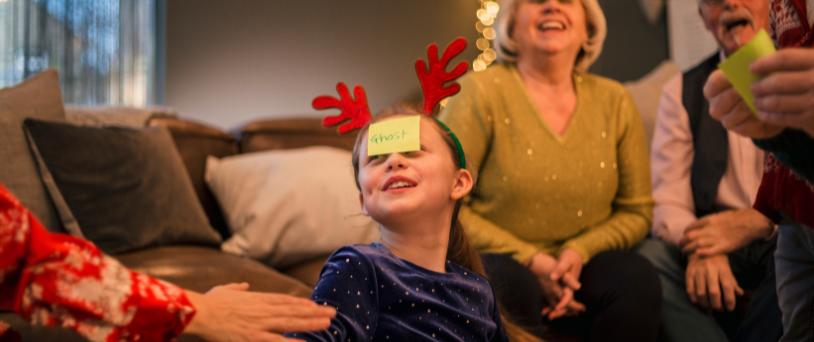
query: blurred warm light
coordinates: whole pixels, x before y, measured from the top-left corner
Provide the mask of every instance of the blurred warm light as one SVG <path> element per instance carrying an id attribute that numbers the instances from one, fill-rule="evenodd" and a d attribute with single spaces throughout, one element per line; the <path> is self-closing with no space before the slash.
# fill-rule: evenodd
<path id="1" fill-rule="evenodd" d="M 481 37 L 476 40 L 476 46 L 481 52 L 472 63 L 472 67 L 474 71 L 483 71 L 492 63 L 496 60 L 497 56 L 496 51 L 491 47 L 492 42 L 496 37 L 496 31 L 492 26 L 494 24 L 500 9 L 499 4 L 493 0 L 480 0 L 481 7 L 476 12 L 477 20 L 475 24 L 475 28 Z"/>
<path id="2" fill-rule="evenodd" d="M 484 50 L 482 54 L 484 56 L 484 60 L 490 63 L 494 61 L 497 57 L 496 52 L 494 49 L 489 48 L 485 50 Z"/>
<path id="3" fill-rule="evenodd" d="M 476 46 L 479 50 L 483 51 L 491 46 L 488 40 L 484 38 L 480 38 L 476 40 Z"/>
<path id="4" fill-rule="evenodd" d="M 476 12 L 476 16 L 477 16 L 479 20 L 484 21 L 488 18 L 489 18 L 489 16 L 486 10 L 482 8 Z"/>
<path id="5" fill-rule="evenodd" d="M 491 27 L 487 27 L 483 32 L 483 36 L 488 39 L 491 40 L 495 39 L 496 35 L 496 33 L 495 29 Z"/>
<path id="6" fill-rule="evenodd" d="M 486 63 L 479 59 L 478 59 L 474 61 L 472 65 L 473 66 L 473 70 L 476 71 L 476 72 L 485 70 L 487 66 Z"/>
<path id="7" fill-rule="evenodd" d="M 484 7 L 485 8 L 487 13 L 492 17 L 496 17 L 499 11 L 500 6 L 496 2 L 492 1 L 489 1 L 485 2 Z"/>

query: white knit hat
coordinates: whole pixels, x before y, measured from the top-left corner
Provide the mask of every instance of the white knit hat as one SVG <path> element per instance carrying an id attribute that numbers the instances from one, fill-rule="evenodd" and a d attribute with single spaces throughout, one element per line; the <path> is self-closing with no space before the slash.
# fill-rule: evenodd
<path id="1" fill-rule="evenodd" d="M 601 53 L 607 32 L 606 20 L 603 12 L 597 0 L 581 0 L 584 6 L 586 14 L 586 21 L 588 25 L 588 41 L 583 45 L 581 56 L 577 59 L 575 67 L 577 70 L 585 71 L 594 63 Z M 500 11 L 496 22 L 497 37 L 495 41 L 495 47 L 499 60 L 506 62 L 516 62 L 517 50 L 516 43 L 510 35 L 510 29 L 513 24 L 514 18 L 516 14 L 517 2 L 522 0 L 500 0 Z"/>

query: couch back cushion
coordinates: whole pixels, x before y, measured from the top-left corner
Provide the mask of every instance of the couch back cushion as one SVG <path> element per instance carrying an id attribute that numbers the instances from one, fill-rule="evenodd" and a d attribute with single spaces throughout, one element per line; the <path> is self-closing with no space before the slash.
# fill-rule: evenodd
<path id="1" fill-rule="evenodd" d="M 648 147 L 651 144 L 657 113 L 664 85 L 672 78 L 681 75 L 681 72 L 675 64 L 669 60 L 663 62 L 640 79 L 626 82 L 624 84 L 631 96 L 641 116 L 645 131 Z"/>
<path id="2" fill-rule="evenodd" d="M 59 194 L 54 198 L 63 198 L 79 226 L 84 237 L 92 241 L 108 253 L 119 253 L 153 246 L 187 244 L 218 245 L 221 240 L 215 230 L 211 228 L 189 180 L 185 168 L 168 132 L 160 128 L 137 129 L 118 127 L 88 127 L 28 119 L 23 123 L 32 143 L 32 150 L 42 160 L 45 167 L 41 172 L 53 178 L 58 189 L 48 189 Z"/>
<path id="3" fill-rule="evenodd" d="M 355 140 L 354 134 L 340 136 L 332 129 L 322 127 L 320 118 L 262 119 L 251 122 L 242 127 L 239 132 L 240 140 L 222 130 L 203 123 L 175 117 L 157 116 L 150 119 L 146 125 L 163 127 L 169 130 L 186 168 L 196 193 L 205 211 L 210 223 L 225 240 L 232 236 L 220 205 L 206 183 L 204 178 L 207 156 L 221 158 L 236 155 L 240 153 L 274 150 L 281 150 L 313 146 L 330 146 L 350 150 Z"/>
<path id="4" fill-rule="evenodd" d="M 264 119 L 253 121 L 243 126 L 240 132 L 240 149 L 241 153 L 298 148 L 313 146 L 329 146 L 347 150 L 351 150 L 355 141 L 355 133 L 343 135 L 337 134 L 336 129 L 322 127 L 320 118 L 292 118 L 288 119 Z"/>
<path id="5" fill-rule="evenodd" d="M 0 89 L 0 166 L 0 181 L 28 208 L 40 219 L 45 226 L 54 231 L 62 231 L 62 227 L 59 217 L 41 180 L 34 160 L 31 155 L 23 129 L 23 119 L 28 118 L 33 118 L 58 121 L 66 119 L 60 91 L 58 75 L 54 70 L 46 70 L 13 87 Z"/>
<path id="6" fill-rule="evenodd" d="M 177 117 L 177 113 L 172 108 L 157 106 L 140 107 L 118 106 L 87 106 L 65 105 L 66 120 L 70 123 L 83 126 L 94 126 L 98 127 L 111 126 L 129 127 L 136 128 L 144 127 L 148 124 L 149 120 L 155 117 Z"/>
<path id="7" fill-rule="evenodd" d="M 169 131 L 173 138 L 176 147 L 186 168 L 187 173 L 197 196 L 211 224 L 225 240 L 231 235 L 219 205 L 206 183 L 204 178 L 207 156 L 221 158 L 238 154 L 238 145 L 236 139 L 230 135 L 216 128 L 200 123 L 183 119 L 168 117 L 153 117 L 148 122 L 148 126 L 163 127 Z"/>

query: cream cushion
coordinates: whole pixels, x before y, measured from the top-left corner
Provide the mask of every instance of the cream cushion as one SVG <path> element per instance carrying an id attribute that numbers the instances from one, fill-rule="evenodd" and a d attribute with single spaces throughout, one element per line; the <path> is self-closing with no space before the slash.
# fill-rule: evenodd
<path id="1" fill-rule="evenodd" d="M 370 242 L 378 238 L 378 230 L 370 218 L 362 214 L 357 190 L 354 184 L 350 152 L 343 150 L 323 146 L 298 149 L 262 152 L 245 154 L 218 159 L 213 157 L 208 157 L 205 176 L 207 183 L 220 204 L 233 236 L 222 244 L 223 251 L 252 258 L 274 267 L 282 268 L 329 253 L 343 245 Z"/>

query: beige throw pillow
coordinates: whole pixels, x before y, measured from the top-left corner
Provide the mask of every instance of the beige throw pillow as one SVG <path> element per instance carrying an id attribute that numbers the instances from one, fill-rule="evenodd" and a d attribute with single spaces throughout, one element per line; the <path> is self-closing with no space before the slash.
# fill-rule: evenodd
<path id="1" fill-rule="evenodd" d="M 222 244 L 222 250 L 234 254 L 253 258 L 274 267 L 284 268 L 319 256 L 326 255 L 344 245 L 371 242 L 378 238 L 378 231 L 373 221 L 361 212 L 357 190 L 354 184 L 350 152 L 330 147 L 310 147 L 310 148 L 252 153 L 218 159 L 214 157 L 208 157 L 205 179 L 221 206 L 233 236 Z"/>
<path id="2" fill-rule="evenodd" d="M 23 121 L 27 118 L 31 118 L 56 121 L 64 121 L 66 116 L 63 106 L 57 72 L 49 69 L 31 77 L 16 86 L 0 89 L 0 181 L 32 212 L 37 216 L 48 229 L 61 232 L 63 228 L 56 210 L 40 178 L 35 160 L 30 152 L 23 128 Z M 78 231 L 72 230 L 71 233 L 78 234 Z"/>

